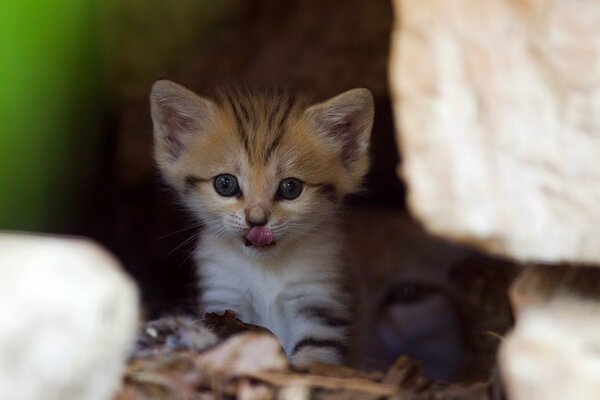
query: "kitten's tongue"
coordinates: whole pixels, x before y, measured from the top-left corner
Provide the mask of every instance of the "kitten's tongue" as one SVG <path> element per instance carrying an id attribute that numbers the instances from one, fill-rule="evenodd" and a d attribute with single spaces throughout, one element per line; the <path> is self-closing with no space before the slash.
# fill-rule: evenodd
<path id="1" fill-rule="evenodd" d="M 268 245 L 273 242 L 273 234 L 271 230 L 266 227 L 262 226 L 260 227 L 256 227 L 252 228 L 246 236 L 246 239 L 254 245 L 259 247 Z"/>

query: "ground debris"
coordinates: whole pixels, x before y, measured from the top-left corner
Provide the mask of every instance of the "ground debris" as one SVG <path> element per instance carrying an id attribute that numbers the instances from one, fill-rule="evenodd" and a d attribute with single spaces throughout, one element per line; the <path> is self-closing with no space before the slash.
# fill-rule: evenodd
<path id="1" fill-rule="evenodd" d="M 494 384 L 490 382 L 480 382 L 467 386 L 457 384 L 445 385 L 426 382 L 420 365 L 403 356 L 386 372 L 365 372 L 342 366 L 316 365 L 305 371 L 296 371 L 290 366 L 278 341 L 268 330 L 243 323 L 231 311 L 222 315 L 210 314 L 203 320 L 186 317 L 169 317 L 147 323 L 141 331 L 138 345 L 129 362 L 121 390 L 113 400 L 193 399 L 296 400 L 321 399 L 326 400 L 361 399 L 433 400 L 458 399 L 499 400 L 491 395 Z"/>
<path id="2" fill-rule="evenodd" d="M 225 339 L 240 333 L 250 331 L 255 331 L 267 333 L 271 332 L 263 327 L 246 323 L 239 319 L 235 313 L 230 310 L 226 310 L 224 314 L 211 313 L 207 313 L 203 321 L 203 325 L 214 334 L 220 338 Z"/>
<path id="3" fill-rule="evenodd" d="M 209 330 L 200 320 L 187 316 L 170 316 L 147 322 L 139 334 L 133 354 L 134 358 L 152 355 L 152 354 L 170 352 L 179 350 L 202 351 L 215 345 L 218 341 L 218 337 Z"/>

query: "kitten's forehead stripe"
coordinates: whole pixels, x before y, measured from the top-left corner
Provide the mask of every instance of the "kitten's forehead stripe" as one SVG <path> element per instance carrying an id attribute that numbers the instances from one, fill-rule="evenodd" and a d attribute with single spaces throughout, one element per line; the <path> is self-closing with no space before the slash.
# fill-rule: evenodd
<path id="1" fill-rule="evenodd" d="M 241 110 L 244 116 L 245 120 L 249 123 L 250 123 L 254 120 L 251 117 L 249 109 L 247 109 L 251 107 L 251 105 L 246 103 L 248 99 L 240 97 L 237 98 L 241 100 L 240 102 L 239 100 L 239 107 Z"/>
<path id="2" fill-rule="evenodd" d="M 268 126 L 269 130 L 273 130 L 274 129 L 275 121 L 276 117 L 279 115 L 279 111 L 282 105 L 282 102 L 277 102 L 276 107 L 275 109 L 271 111 L 270 115 L 268 118 Z"/>
<path id="3" fill-rule="evenodd" d="M 237 131 L 239 135 L 245 150 L 248 154 L 249 151 L 248 134 L 246 130 L 234 98 L 231 93 L 225 91 L 224 95 L 228 102 L 235 120 L 236 126 Z"/>
<path id="4" fill-rule="evenodd" d="M 230 112 L 249 160 L 253 165 L 265 165 L 269 163 L 273 153 L 279 146 L 287 132 L 286 124 L 294 110 L 300 108 L 298 97 L 294 94 L 288 94 L 281 91 L 253 92 L 249 90 L 241 90 L 236 92 L 226 91 L 221 94 L 222 102 Z"/>
<path id="5" fill-rule="evenodd" d="M 282 102 L 278 103 L 278 107 L 271 115 L 279 117 L 279 123 L 276 131 L 276 135 L 266 152 L 265 163 L 269 161 L 274 151 L 278 146 L 280 144 L 281 140 L 285 133 L 285 124 L 292 109 L 294 105 L 297 97 L 292 95 L 286 98 L 286 106 L 284 110 L 281 114 L 277 112 L 281 109 L 280 105 Z"/>

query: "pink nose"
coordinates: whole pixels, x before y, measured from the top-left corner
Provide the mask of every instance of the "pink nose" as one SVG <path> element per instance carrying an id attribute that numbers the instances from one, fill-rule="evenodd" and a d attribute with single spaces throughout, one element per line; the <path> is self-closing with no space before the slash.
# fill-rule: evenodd
<path id="1" fill-rule="evenodd" d="M 269 214 L 262 205 L 256 205 L 246 210 L 246 223 L 251 227 L 263 226 L 267 224 L 269 216 Z"/>

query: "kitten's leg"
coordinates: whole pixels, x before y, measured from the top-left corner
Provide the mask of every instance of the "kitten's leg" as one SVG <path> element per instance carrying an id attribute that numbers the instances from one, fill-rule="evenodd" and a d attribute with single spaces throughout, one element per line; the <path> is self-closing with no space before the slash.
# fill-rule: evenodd
<path id="1" fill-rule="evenodd" d="M 347 337 L 350 320 L 348 309 L 341 294 L 329 291 L 321 286 L 312 289 L 304 287 L 302 292 L 290 297 L 283 305 L 285 312 L 288 334 L 282 340 L 287 354 L 294 366 L 300 368 L 305 368 L 316 363 L 325 363 L 338 364 L 343 363 L 347 352 Z"/>

